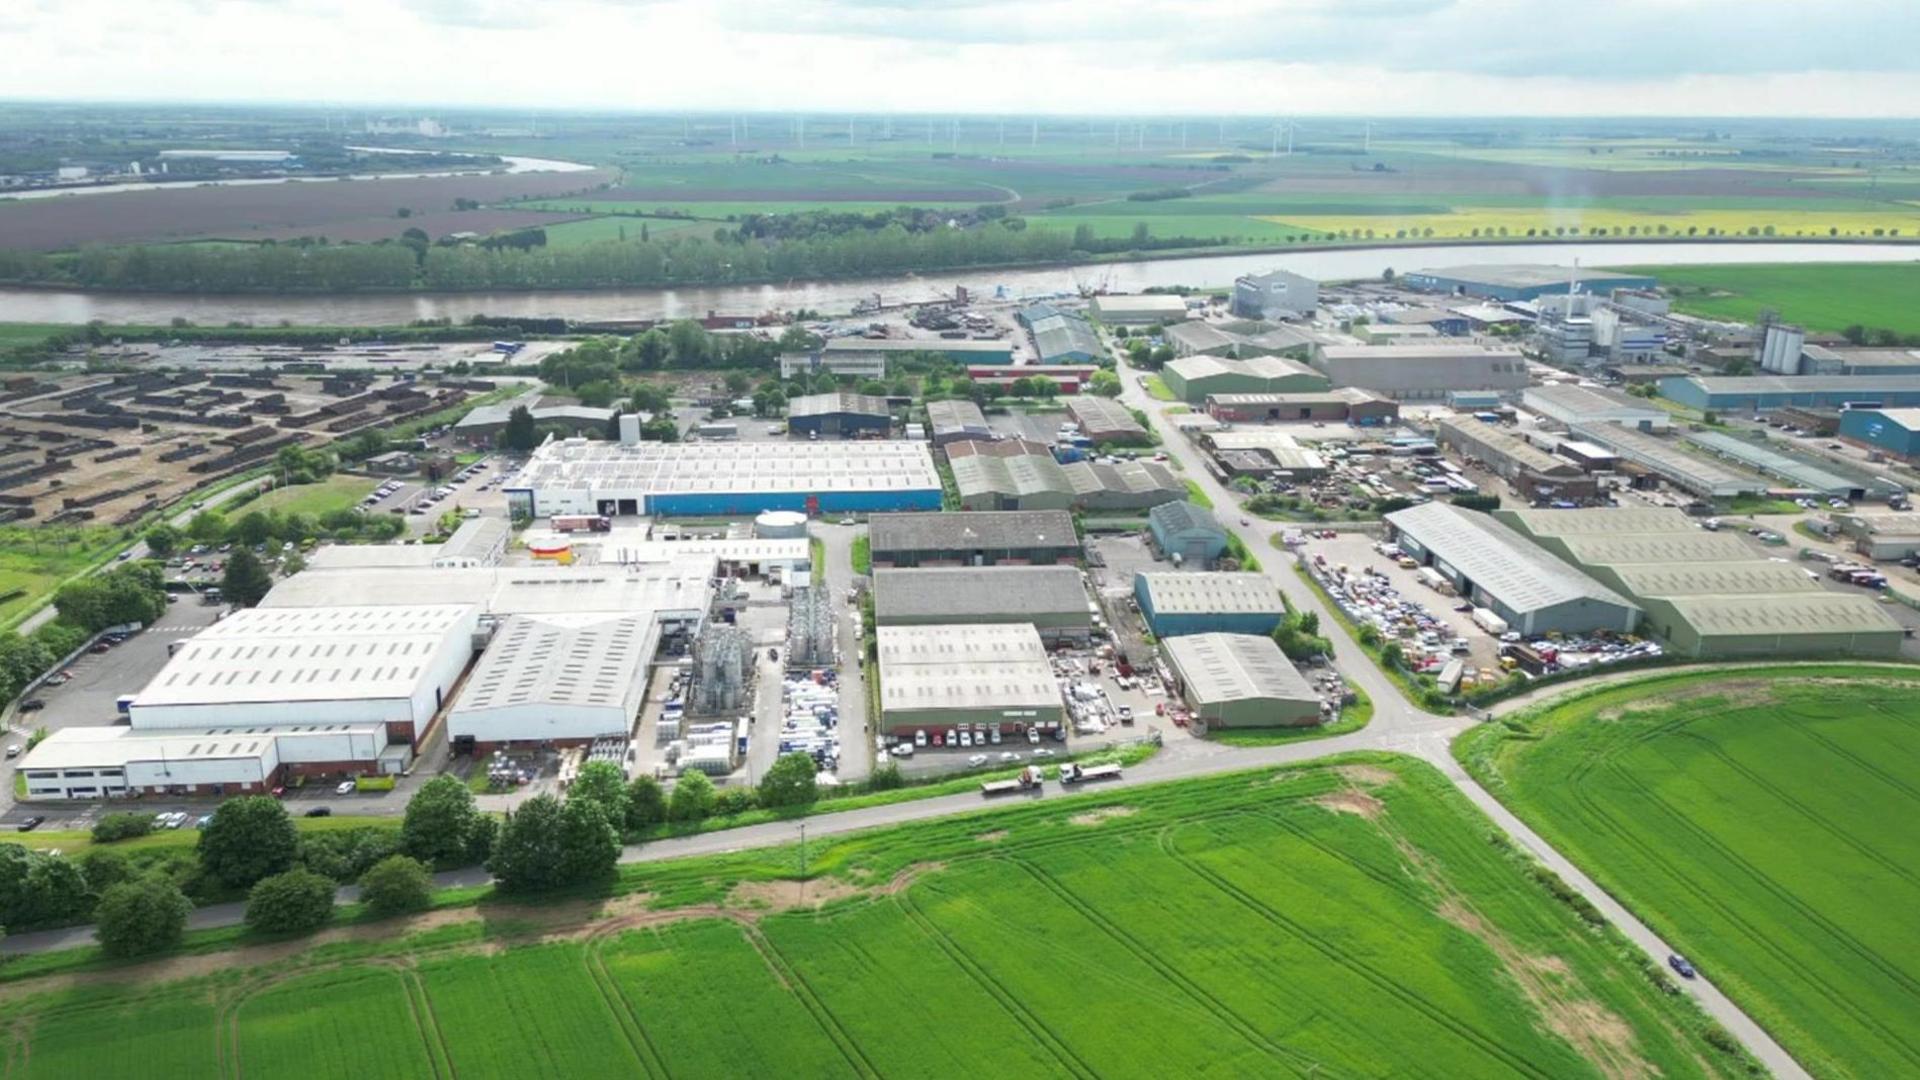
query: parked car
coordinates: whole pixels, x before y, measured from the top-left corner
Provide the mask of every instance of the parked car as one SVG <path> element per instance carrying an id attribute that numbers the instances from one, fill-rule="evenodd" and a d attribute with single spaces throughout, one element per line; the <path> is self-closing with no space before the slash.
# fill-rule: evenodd
<path id="1" fill-rule="evenodd" d="M 46 818 L 42 815 L 33 815 L 23 820 L 18 827 L 18 831 L 23 832 L 27 832 L 32 831 L 45 822 Z"/>
<path id="2" fill-rule="evenodd" d="M 6 747 L 5 754 L 5 758 L 10 759 L 17 758 L 22 752 L 22 748 L 17 744 L 10 744 Z"/>
<path id="3" fill-rule="evenodd" d="M 1683 956 L 1676 953 L 1668 956 L 1668 964 L 1673 970 L 1684 978 L 1691 979 L 1696 978 L 1697 972 L 1693 965 Z"/>
<path id="4" fill-rule="evenodd" d="M 969 767 L 978 767 L 985 766 L 989 761 L 988 755 L 984 754 L 974 754 L 968 757 L 968 763 Z"/>
<path id="5" fill-rule="evenodd" d="M 309 809 L 305 812 L 304 816 L 310 818 L 329 817 L 333 813 L 330 807 L 320 806 Z"/>
<path id="6" fill-rule="evenodd" d="M 45 704 L 44 700 L 36 698 L 30 698 L 20 701 L 17 707 L 17 711 L 22 712 L 34 712 L 45 708 Z"/>
<path id="7" fill-rule="evenodd" d="M 343 781 L 335 787 L 336 795 L 346 795 L 354 793 L 357 789 L 356 783 L 352 780 Z"/>

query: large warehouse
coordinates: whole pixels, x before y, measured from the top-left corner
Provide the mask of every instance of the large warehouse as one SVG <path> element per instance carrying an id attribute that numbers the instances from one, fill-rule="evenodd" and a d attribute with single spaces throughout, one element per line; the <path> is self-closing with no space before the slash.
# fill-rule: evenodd
<path id="1" fill-rule="evenodd" d="M 1322 719 L 1319 696 L 1269 636 L 1225 633 L 1205 633 L 1174 637 L 1161 644 L 1182 697 L 1192 712 L 1194 733 L 1203 735 L 1210 729 L 1313 725 Z"/>
<path id="2" fill-rule="evenodd" d="M 799 396 L 788 401 L 787 408 L 787 428 L 794 437 L 834 438 L 884 437 L 891 432 L 892 418 L 885 399 L 877 396 L 840 392 Z"/>
<path id="3" fill-rule="evenodd" d="M 1180 400 L 1197 405 L 1213 394 L 1232 393 L 1274 393 L 1323 391 L 1328 389 L 1328 378 L 1299 362 L 1276 356 L 1257 356 L 1242 360 L 1203 355 L 1175 359 L 1162 369 L 1161 377 L 1168 389 Z"/>
<path id="4" fill-rule="evenodd" d="M 1565 427 L 1581 423 L 1611 422 L 1643 431 L 1664 431 L 1671 426 L 1670 414 L 1641 400 L 1612 390 L 1569 383 L 1554 383 L 1524 389 L 1521 394 L 1522 407 Z"/>
<path id="5" fill-rule="evenodd" d="M 394 606 L 321 606 L 293 609 L 254 608 L 238 611 L 187 640 L 133 701 L 128 712 L 135 729 L 260 729 L 307 725 L 385 725 L 396 742 L 411 742 L 433 717 L 471 659 L 478 610 L 469 602 Z"/>
<path id="6" fill-rule="evenodd" d="M 1228 534 L 1210 510 L 1190 502 L 1181 501 L 1162 504 L 1149 511 L 1149 531 L 1161 552 L 1191 568 L 1206 569 L 1225 552 L 1228 543 Z"/>
<path id="7" fill-rule="evenodd" d="M 934 513 L 891 514 L 871 520 L 868 531 L 872 564 L 875 568 L 953 565 L 1024 565 L 1077 564 L 1084 552 L 1071 515 L 1063 511 L 1012 511 L 1004 512 Z"/>
<path id="8" fill-rule="evenodd" d="M 1434 420 L 1438 444 L 1478 461 L 1506 481 L 1529 501 L 1545 497 L 1587 498 L 1597 491 L 1596 482 L 1573 461 L 1550 453 L 1528 442 L 1513 431 L 1484 422 L 1472 416 L 1440 416 Z"/>
<path id="9" fill-rule="evenodd" d="M 1443 339 L 1440 343 L 1373 346 L 1322 345 L 1315 350 L 1311 365 L 1324 375 L 1331 387 L 1360 387 L 1397 400 L 1443 400 L 1452 391 L 1518 391 L 1529 384 L 1525 355 L 1511 347 L 1452 343 Z"/>
<path id="10" fill-rule="evenodd" d="M 1135 600 L 1150 631 L 1159 639 L 1189 634 L 1210 633 L 1271 634 L 1287 612 L 1276 584 L 1263 574 L 1251 572 L 1154 572 L 1137 572 L 1135 579 Z"/>
<path id="11" fill-rule="evenodd" d="M 1010 730 L 1025 727 L 1056 728 L 1063 722 L 1062 692 L 1038 632 L 1029 624 L 884 626 L 875 630 L 880 678 L 881 730 L 888 733 L 943 730 L 963 725 Z"/>
<path id="12" fill-rule="evenodd" d="M 1770 442 L 1764 438 L 1745 438 L 1714 431 L 1689 431 L 1682 437 L 1700 449 L 1775 479 L 1786 490 L 1854 501 L 1869 498 L 1884 500 L 1903 492 L 1905 486 L 1875 469 L 1861 469 L 1839 460 L 1822 458 L 1796 449 L 1783 442 Z"/>
<path id="13" fill-rule="evenodd" d="M 1328 391 L 1296 393 L 1243 393 L 1209 394 L 1205 400 L 1205 411 L 1217 419 L 1229 422 L 1346 421 L 1356 426 L 1372 426 L 1395 423 L 1399 416 L 1399 406 L 1396 402 L 1359 387 L 1345 387 Z"/>
<path id="14" fill-rule="evenodd" d="M 961 506 L 968 511 L 1045 510 L 1080 509 L 1100 511 L 1142 510 L 1186 496 L 1184 484 L 1161 464 L 1134 460 L 1113 464 L 1079 461 L 1060 464 L 1045 445 L 1020 439 L 1009 439 L 991 443 L 958 441 L 946 448 Z"/>
<path id="15" fill-rule="evenodd" d="M 1784 376 L 1764 375 L 1760 376 L 1694 376 L 1662 378 L 1658 383 L 1660 395 L 1690 408 L 1715 411 L 1764 412 L 1791 406 L 1818 408 L 1861 407 L 1901 407 L 1920 406 L 1920 375 L 1827 376 L 1823 375 Z"/>
<path id="16" fill-rule="evenodd" d="M 1570 283 L 1577 283 L 1580 292 L 1602 295 L 1616 289 L 1651 289 L 1658 283 L 1653 277 L 1602 270 L 1535 264 L 1490 264 L 1418 270 L 1402 274 L 1399 280 L 1404 287 L 1418 290 L 1481 297 L 1505 301 L 1535 300 L 1547 295 L 1568 293 Z"/>
<path id="17" fill-rule="evenodd" d="M 483 753 L 510 743 L 582 745 L 604 736 L 624 737 L 630 732 L 642 705 L 648 663 L 655 651 L 660 631 L 651 613 L 629 614 L 607 612 L 509 617 L 500 624 L 448 716 L 448 736 L 456 745 Z"/>
<path id="18" fill-rule="evenodd" d="M 1034 320 L 1029 325 L 1039 363 L 1045 365 L 1093 363 L 1105 357 L 1105 350 L 1092 324 L 1079 314 L 1057 312 Z"/>
<path id="19" fill-rule="evenodd" d="M 873 573 L 874 613 L 878 626 L 1023 623 L 1032 625 L 1046 642 L 1085 642 L 1091 634 L 1094 613 L 1079 570 L 1071 566 L 1007 566 L 989 567 L 940 567 L 901 569 L 876 569 Z"/>
<path id="20" fill-rule="evenodd" d="M 1494 516 L 1631 598 L 1646 613 L 1642 628 L 1665 639 L 1672 651 L 1691 658 L 1714 659 L 1756 656 L 1892 656 L 1899 652 L 1904 632 L 1873 597 L 1856 590 L 1841 592 L 1820 587 L 1791 565 L 1772 562 L 1735 535 L 1704 532 L 1678 510 L 1600 508 L 1581 510 L 1501 509 Z"/>
<path id="21" fill-rule="evenodd" d="M 1083 435 L 1097 445 L 1139 446 L 1148 444 L 1151 440 L 1147 431 L 1127 407 L 1110 398 L 1083 394 L 1068 399 L 1066 403 L 1068 414 L 1080 428 Z"/>
<path id="22" fill-rule="evenodd" d="M 377 723 L 238 729 L 140 730 L 122 726 L 82 726 L 57 729 L 36 745 L 20 763 L 27 799 L 77 800 L 126 797 L 132 795 L 221 795 L 263 794 L 300 776 L 391 775 L 402 771 L 411 757 L 411 747 L 388 742 L 386 725 Z"/>
<path id="23" fill-rule="evenodd" d="M 1118 325 L 1167 324 L 1186 320 L 1190 317 L 1185 300 L 1178 295 L 1158 294 L 1116 295 L 1098 295 L 1090 302 L 1090 311 L 1104 323 Z"/>
<path id="24" fill-rule="evenodd" d="M 1905 461 L 1911 461 L 1920 456 L 1920 408 L 1857 408 L 1840 413 L 1838 435 L 1842 440 Z"/>
<path id="25" fill-rule="evenodd" d="M 954 364 L 1009 364 L 1012 360 L 1012 343 L 1004 340 L 946 339 L 874 339 L 848 337 L 830 339 L 818 353 L 826 367 L 832 370 L 835 361 L 840 359 L 877 358 L 885 359 L 912 354 L 925 353 L 937 355 Z"/>
<path id="26" fill-rule="evenodd" d="M 1611 423 L 1582 423 L 1572 427 L 1572 434 L 1577 438 L 1604 448 L 1638 469 L 1659 477 L 1675 487 L 1705 499 L 1731 498 L 1741 494 L 1765 492 L 1770 485 L 1764 478 L 1687 451 L 1679 441 Z"/>
<path id="27" fill-rule="evenodd" d="M 570 514 L 678 516 L 749 516 L 771 509 L 826 513 L 938 509 L 942 503 L 942 485 L 927 443 L 894 441 L 643 443 L 628 445 L 580 440 L 552 440 L 537 449 L 525 467 L 504 488 L 513 516 L 531 518 Z"/>
<path id="28" fill-rule="evenodd" d="M 1512 629 L 1529 637 L 1553 632 L 1583 634 L 1601 630 L 1623 633 L 1635 630 L 1640 613 L 1633 603 L 1489 516 L 1445 503 L 1432 502 L 1386 515 L 1401 548 L 1413 558 L 1445 575 L 1462 596 L 1504 618 Z"/>
<path id="29" fill-rule="evenodd" d="M 963 440 L 993 440 L 995 436 L 979 406 L 967 399 L 929 401 L 926 407 L 928 432 L 932 446 L 942 448 L 953 442 Z"/>

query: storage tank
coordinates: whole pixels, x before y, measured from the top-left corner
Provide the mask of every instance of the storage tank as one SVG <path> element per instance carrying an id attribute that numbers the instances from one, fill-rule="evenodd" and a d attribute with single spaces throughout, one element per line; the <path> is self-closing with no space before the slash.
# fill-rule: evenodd
<path id="1" fill-rule="evenodd" d="M 570 541 L 562 539 L 545 541 L 537 541 L 529 544 L 529 554 L 536 560 L 552 561 L 560 565 L 569 565 L 573 560 L 572 546 Z"/>
<path id="2" fill-rule="evenodd" d="M 799 511 L 770 510 L 761 513 L 755 519 L 754 527 L 757 538 L 778 539 L 804 538 L 807 534 L 807 516 Z"/>

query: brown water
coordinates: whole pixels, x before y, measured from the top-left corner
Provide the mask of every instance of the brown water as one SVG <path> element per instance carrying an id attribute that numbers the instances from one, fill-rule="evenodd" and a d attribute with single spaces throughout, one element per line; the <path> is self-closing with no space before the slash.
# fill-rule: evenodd
<path id="1" fill-rule="evenodd" d="M 892 278 L 733 286 L 534 292 L 275 295 L 171 295 L 0 288 L 0 321 L 81 324 L 96 319 L 119 324 L 162 324 L 181 316 L 203 326 L 230 323 L 360 326 L 403 324 L 417 319 L 450 318 L 460 322 L 473 315 L 559 317 L 580 321 L 674 318 L 708 313 L 747 314 L 808 308 L 832 314 L 848 312 L 856 302 L 877 297 L 889 305 L 948 297 L 962 284 L 979 297 L 1030 298 L 1097 288 L 1126 293 L 1156 286 L 1220 287 L 1242 274 L 1284 268 L 1322 280 L 1376 278 L 1389 266 L 1401 272 L 1427 267 L 1520 262 L 1568 265 L 1578 258 L 1583 266 L 1920 261 L 1920 244 L 1707 243 L 1600 243 L 1529 245 L 1398 247 L 1228 255 L 1019 270 L 981 270 Z"/>

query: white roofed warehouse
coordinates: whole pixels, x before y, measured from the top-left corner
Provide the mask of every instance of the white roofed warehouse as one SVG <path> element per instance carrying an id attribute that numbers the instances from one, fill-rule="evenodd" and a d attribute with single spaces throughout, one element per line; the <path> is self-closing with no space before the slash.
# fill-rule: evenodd
<path id="1" fill-rule="evenodd" d="M 1192 711 L 1195 734 L 1205 734 L 1209 728 L 1308 726 L 1322 721 L 1320 697 L 1269 636 L 1206 632 L 1166 639 L 1161 646 L 1179 686 L 1180 693 Z"/>
<path id="2" fill-rule="evenodd" d="M 1287 612 L 1276 584 L 1263 574 L 1250 572 L 1173 572 L 1139 572 L 1135 578 L 1135 600 L 1151 633 L 1163 640 L 1177 635 L 1218 632 L 1270 635 Z"/>
<path id="3" fill-rule="evenodd" d="M 1433 502 L 1388 514 L 1387 519 L 1403 552 L 1446 575 L 1463 596 L 1501 616 L 1516 631 L 1529 637 L 1552 633 L 1633 632 L 1641 612 L 1632 602 L 1486 514 L 1443 503 Z"/>
<path id="4" fill-rule="evenodd" d="M 876 630 L 880 683 L 881 730 L 892 734 L 963 726 L 1012 730 L 1029 727 L 1051 730 L 1061 725 L 1064 709 L 1061 690 L 1037 631 L 1031 624 L 882 626 Z"/>
<path id="5" fill-rule="evenodd" d="M 580 745 L 601 737 L 626 737 L 641 709 L 648 664 L 658 643 L 659 631 L 652 614 L 584 613 L 508 617 L 498 628 L 449 714 L 449 738 L 480 753 L 508 744 L 540 743 Z"/>

